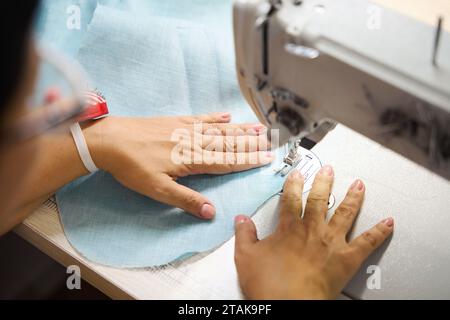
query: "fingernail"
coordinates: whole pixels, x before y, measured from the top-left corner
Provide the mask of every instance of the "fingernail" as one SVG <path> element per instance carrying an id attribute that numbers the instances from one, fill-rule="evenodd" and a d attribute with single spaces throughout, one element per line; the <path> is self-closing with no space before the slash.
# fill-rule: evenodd
<path id="1" fill-rule="evenodd" d="M 383 223 L 390 228 L 394 225 L 394 219 L 392 218 L 388 218 L 382 221 L 382 223 Z"/>
<path id="2" fill-rule="evenodd" d="M 47 89 L 46 93 L 45 94 L 45 98 L 44 96 L 45 103 L 52 103 L 56 101 L 54 100 L 58 100 L 60 96 L 60 92 L 58 88 L 54 87 Z"/>
<path id="3" fill-rule="evenodd" d="M 351 186 L 351 190 L 356 191 L 362 191 L 364 189 L 364 185 L 362 181 L 358 179 L 358 180 L 355 181 Z"/>
<path id="4" fill-rule="evenodd" d="M 235 225 L 238 225 L 246 222 L 250 220 L 249 219 L 248 217 L 243 215 L 240 215 L 235 217 Z"/>
<path id="5" fill-rule="evenodd" d="M 225 120 L 231 118 L 231 114 L 228 112 L 223 113 L 221 114 L 221 118 Z"/>
<path id="6" fill-rule="evenodd" d="M 302 178 L 302 175 L 300 171 L 299 170 L 295 170 L 291 173 L 290 177 L 293 179 L 298 179 Z"/>
<path id="7" fill-rule="evenodd" d="M 333 170 L 331 166 L 327 165 L 328 166 L 324 166 L 319 172 L 320 175 L 325 175 L 332 176 L 333 174 Z"/>
<path id="8" fill-rule="evenodd" d="M 264 125 L 260 124 L 254 124 L 256 125 L 252 126 L 252 129 L 255 130 L 256 133 L 260 133 L 267 129 Z"/>
<path id="9" fill-rule="evenodd" d="M 274 157 L 274 153 L 272 152 L 267 152 L 266 155 L 267 158 L 273 158 Z"/>
<path id="10" fill-rule="evenodd" d="M 211 219 L 214 217 L 215 213 L 215 208 L 209 204 L 204 204 L 201 208 L 200 212 L 200 216 L 205 219 Z"/>

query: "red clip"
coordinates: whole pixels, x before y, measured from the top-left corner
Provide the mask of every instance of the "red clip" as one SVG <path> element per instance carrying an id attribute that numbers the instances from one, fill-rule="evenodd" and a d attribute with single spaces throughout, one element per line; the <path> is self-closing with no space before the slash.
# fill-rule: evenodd
<path id="1" fill-rule="evenodd" d="M 100 93 L 96 92 L 87 92 L 85 96 L 88 106 L 84 113 L 79 117 L 78 121 L 83 122 L 91 120 L 96 120 L 105 117 L 109 115 L 109 110 L 105 99 Z"/>

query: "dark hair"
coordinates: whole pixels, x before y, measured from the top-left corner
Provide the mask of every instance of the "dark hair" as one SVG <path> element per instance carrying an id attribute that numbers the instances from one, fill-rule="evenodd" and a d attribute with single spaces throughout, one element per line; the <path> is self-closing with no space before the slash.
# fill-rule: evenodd
<path id="1" fill-rule="evenodd" d="M 22 79 L 25 63 L 27 46 L 35 14 L 40 2 L 39 0 L 7 0 L 5 1 L 0 1 L 0 39 L 2 46 L 0 53 L 0 117 L 4 114 L 6 106 L 15 93 Z"/>

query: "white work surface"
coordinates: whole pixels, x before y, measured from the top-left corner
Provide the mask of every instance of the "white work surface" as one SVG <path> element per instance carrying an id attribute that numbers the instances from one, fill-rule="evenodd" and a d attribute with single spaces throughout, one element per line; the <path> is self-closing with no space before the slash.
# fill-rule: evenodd
<path id="1" fill-rule="evenodd" d="M 354 236 L 386 217 L 394 216 L 396 225 L 394 234 L 390 241 L 373 255 L 366 265 L 378 265 L 381 271 L 381 290 L 369 290 L 366 286 L 367 275 L 365 266 L 344 292 L 352 298 L 450 298 L 450 231 L 450 183 L 432 174 L 420 167 L 344 127 L 338 125 L 314 150 L 323 163 L 332 164 L 337 172 L 333 192 L 339 203 L 353 179 L 360 178 L 365 181 L 367 189 L 365 203 L 355 227 Z M 241 299 L 233 259 L 234 238 L 213 252 L 179 264 L 158 270 L 128 270 L 116 269 L 95 264 L 85 259 L 70 246 L 63 232 L 55 204 L 49 201 L 16 229 L 17 233 L 44 252 L 64 265 L 78 265 L 81 269 L 82 277 L 112 298 L 150 299 Z M 437 12 L 450 19 L 450 2 L 446 0 L 376 0 L 380 3 L 430 23 L 434 22 Z M 276 221 L 276 196 L 255 217 L 261 237 L 272 229 Z M 449 29 L 448 22 L 444 26 Z"/>

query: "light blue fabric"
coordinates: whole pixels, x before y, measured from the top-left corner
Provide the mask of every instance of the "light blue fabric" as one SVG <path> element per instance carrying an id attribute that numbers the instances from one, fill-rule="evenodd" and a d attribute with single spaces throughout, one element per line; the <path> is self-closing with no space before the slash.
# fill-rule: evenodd
<path id="1" fill-rule="evenodd" d="M 150 6 L 141 10 L 153 14 L 161 13 L 159 17 L 149 15 L 141 19 L 127 11 L 120 11 L 102 6 L 98 6 L 77 58 L 87 70 L 96 85 L 106 96 L 112 114 L 134 116 L 201 114 L 210 112 L 228 110 L 236 121 L 242 122 L 257 121 L 239 92 L 234 71 L 231 29 L 231 2 L 226 0 L 227 6 L 197 5 L 193 2 L 187 1 L 190 5 L 176 13 L 176 17 L 168 16 L 164 10 L 152 12 Z M 252 214 L 258 206 L 275 193 L 281 190 L 283 179 L 273 174 L 273 168 L 279 165 L 283 154 L 279 151 L 277 163 L 271 166 L 246 172 L 223 176 L 192 176 L 178 181 L 202 193 L 213 202 L 217 210 L 217 217 L 212 221 L 202 221 L 181 211 L 135 193 L 122 186 L 108 174 L 103 172 L 82 178 L 60 190 L 57 194 L 57 201 L 65 232 L 71 244 L 88 259 L 101 264 L 119 267 L 143 267 L 163 265 L 188 255 L 213 249 L 227 240 L 234 234 L 234 216 L 241 214 Z M 160 0 L 161 5 L 170 11 L 168 3 Z M 197 13 L 199 18 L 187 14 Z M 203 1 L 204 5 L 214 1 Z M 137 10 L 133 4 L 130 10 Z"/>
<path id="2" fill-rule="evenodd" d="M 42 0 L 36 24 L 36 30 L 39 39 L 51 44 L 68 55 L 73 57 L 77 54 L 82 42 L 85 37 L 88 26 L 91 20 L 97 5 L 106 5 L 113 8 L 122 9 L 129 9 L 128 0 Z M 75 29 L 69 30 L 67 27 L 67 20 L 70 16 L 71 11 L 69 9 L 74 6 L 78 7 L 80 11 L 80 30 Z"/>

